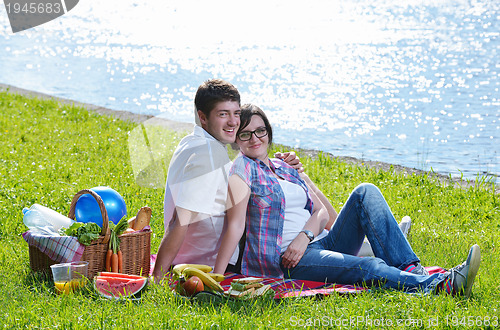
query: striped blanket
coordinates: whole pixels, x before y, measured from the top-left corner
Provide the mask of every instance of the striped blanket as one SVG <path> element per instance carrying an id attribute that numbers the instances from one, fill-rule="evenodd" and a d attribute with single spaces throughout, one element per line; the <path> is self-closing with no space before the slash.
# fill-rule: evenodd
<path id="1" fill-rule="evenodd" d="M 275 292 L 275 299 L 294 297 L 321 296 L 329 295 L 333 293 L 342 294 L 357 294 L 365 291 L 369 291 L 369 289 L 352 285 L 342 284 L 327 283 L 311 281 L 290 279 L 264 278 L 262 283 L 266 285 L 269 284 Z M 242 275 L 234 273 L 226 273 L 224 281 L 220 283 L 226 292 L 230 288 L 230 284 L 234 279 L 246 277 Z M 430 274 L 435 273 L 444 273 L 446 270 L 442 268 L 434 266 L 435 267 L 426 267 Z M 151 273 L 154 268 L 154 263 L 156 259 L 156 255 L 151 255 Z"/>
<path id="2" fill-rule="evenodd" d="M 300 296 L 301 297 L 321 295 L 328 295 L 334 292 L 341 294 L 352 294 L 368 290 L 366 288 L 358 287 L 351 285 L 345 285 L 319 282 L 302 280 L 290 279 L 264 278 L 262 282 L 265 285 L 269 284 L 275 292 L 275 299 L 294 297 Z M 226 292 L 230 287 L 231 280 L 246 277 L 242 275 L 233 273 L 225 273 L 226 279 L 221 284 Z"/>
<path id="3" fill-rule="evenodd" d="M 68 262 L 79 261 L 81 258 L 85 249 L 85 246 L 79 243 L 76 237 L 66 236 L 52 236 L 31 232 L 33 231 L 27 231 L 21 235 L 29 245 L 37 247 L 40 251 L 44 253 L 51 259 L 57 263 L 64 263 Z"/>
<path id="4" fill-rule="evenodd" d="M 270 284 L 273 290 L 276 292 L 275 299 L 294 297 L 323 296 L 334 293 L 341 294 L 356 294 L 365 291 L 369 291 L 369 289 L 352 285 L 327 283 L 311 281 L 290 279 L 282 279 L 266 278 L 261 282 L 264 284 Z M 246 276 L 233 273 L 225 273 L 226 279 L 221 284 L 225 290 L 228 290 L 233 279 L 241 278 Z M 439 267 L 426 267 L 430 274 L 438 272 L 443 274 L 446 270 Z"/>

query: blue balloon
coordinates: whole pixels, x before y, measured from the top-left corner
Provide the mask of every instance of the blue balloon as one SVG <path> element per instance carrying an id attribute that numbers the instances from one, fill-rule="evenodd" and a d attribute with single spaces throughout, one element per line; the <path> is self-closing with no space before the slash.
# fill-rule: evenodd
<path id="1" fill-rule="evenodd" d="M 99 195 L 103 201 L 110 221 L 116 224 L 127 214 L 127 211 L 125 201 L 119 193 L 111 188 L 107 187 L 97 187 L 90 189 Z M 94 197 L 89 194 L 87 194 L 80 196 L 75 207 L 75 217 L 78 222 L 88 223 L 89 222 L 93 222 L 102 227 L 103 223 L 103 220 L 99 206 Z"/>

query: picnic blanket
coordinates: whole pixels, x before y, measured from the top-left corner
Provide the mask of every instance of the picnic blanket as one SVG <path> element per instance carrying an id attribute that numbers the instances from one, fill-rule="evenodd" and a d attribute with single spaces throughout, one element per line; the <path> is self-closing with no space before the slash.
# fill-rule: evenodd
<path id="1" fill-rule="evenodd" d="M 264 278 L 262 283 L 266 285 L 269 284 L 275 292 L 275 299 L 279 299 L 293 297 L 324 296 L 334 293 L 341 294 L 356 294 L 370 290 L 367 288 L 345 284 L 328 283 L 312 281 L 292 279 Z M 220 283 L 226 292 L 229 288 L 232 280 L 245 277 L 244 275 L 233 273 L 225 273 L 225 280 Z M 430 274 L 437 273 L 443 273 L 447 271 L 440 267 L 435 266 L 431 267 L 426 267 L 426 268 Z M 156 255 L 151 255 L 151 273 L 152 273 L 156 259 Z"/>
<path id="2" fill-rule="evenodd" d="M 85 249 L 85 246 L 79 243 L 76 237 L 68 236 L 54 236 L 27 231 L 21 235 L 29 245 L 37 247 L 42 252 L 57 263 L 63 263 L 77 261 L 81 260 L 81 258 Z"/>
<path id="3" fill-rule="evenodd" d="M 261 282 L 265 285 L 270 285 L 275 292 L 275 299 L 279 299 L 293 297 L 322 296 L 331 294 L 335 292 L 339 294 L 354 294 L 369 290 L 366 288 L 350 285 L 338 284 L 311 281 L 305 280 L 270 278 L 264 278 Z M 226 292 L 230 287 L 231 282 L 235 279 L 247 277 L 243 275 L 232 273 L 226 273 L 224 281 L 220 283 Z"/>
<path id="4" fill-rule="evenodd" d="M 294 297 L 321 296 L 329 295 L 333 293 L 342 294 L 356 294 L 365 291 L 369 291 L 368 288 L 361 287 L 352 285 L 328 283 L 293 279 L 287 279 L 265 278 L 261 283 L 271 285 L 271 287 L 275 292 L 275 299 Z M 247 277 L 242 275 L 233 273 L 225 273 L 226 278 L 221 284 L 226 292 L 229 288 L 233 279 Z M 443 273 L 447 270 L 439 267 L 426 267 L 430 274 L 435 273 Z"/>

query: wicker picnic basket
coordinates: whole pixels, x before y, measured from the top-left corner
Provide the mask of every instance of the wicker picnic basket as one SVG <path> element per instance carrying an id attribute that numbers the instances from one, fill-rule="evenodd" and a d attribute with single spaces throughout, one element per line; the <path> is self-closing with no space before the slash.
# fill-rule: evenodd
<path id="1" fill-rule="evenodd" d="M 150 269 L 150 253 L 151 229 L 120 235 L 120 247 L 123 257 L 123 273 L 130 274 L 148 276 Z M 89 262 L 88 269 L 88 277 L 93 278 L 97 273 L 105 270 L 105 257 L 110 244 L 108 244 L 110 237 L 109 220 L 104 203 L 99 195 L 93 191 L 85 189 L 80 191 L 74 196 L 72 200 L 68 217 L 75 220 L 75 212 L 76 204 L 80 196 L 87 194 L 92 195 L 96 200 L 100 208 L 103 220 L 103 224 L 100 237 L 89 245 L 85 247 L 81 260 Z M 49 272 L 50 266 L 56 263 L 36 247 L 29 245 L 30 266 L 33 271 L 40 271 Z"/>

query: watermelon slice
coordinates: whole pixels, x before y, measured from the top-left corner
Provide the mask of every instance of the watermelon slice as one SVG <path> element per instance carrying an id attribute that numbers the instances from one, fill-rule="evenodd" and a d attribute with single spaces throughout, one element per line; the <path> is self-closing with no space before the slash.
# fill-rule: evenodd
<path id="1" fill-rule="evenodd" d="M 111 272 L 99 272 L 98 275 L 99 276 L 113 277 L 129 279 L 144 279 L 145 277 L 138 275 L 125 274 L 121 273 Z"/>
<path id="2" fill-rule="evenodd" d="M 134 298 L 138 296 L 141 291 L 145 288 L 148 281 L 145 277 L 134 279 L 106 276 L 96 276 L 94 280 L 94 287 L 97 292 L 102 296 L 106 298 L 113 299 Z"/>

